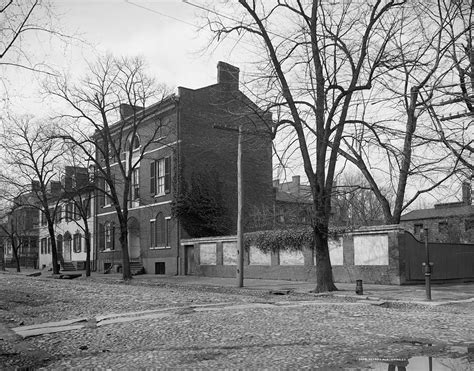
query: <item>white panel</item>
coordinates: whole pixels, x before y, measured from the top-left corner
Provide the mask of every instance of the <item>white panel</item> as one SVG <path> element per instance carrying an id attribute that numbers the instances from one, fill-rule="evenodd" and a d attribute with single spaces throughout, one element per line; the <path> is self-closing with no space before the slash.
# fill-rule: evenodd
<path id="1" fill-rule="evenodd" d="M 304 265 L 304 257 L 302 252 L 300 251 L 288 251 L 282 250 L 284 251 L 280 251 L 280 265 Z"/>
<path id="2" fill-rule="evenodd" d="M 331 265 L 342 265 L 344 264 L 343 255 L 343 239 L 344 238 L 340 237 L 335 239 L 330 238 L 328 241 L 329 252 L 330 254 Z"/>
<path id="3" fill-rule="evenodd" d="M 200 264 L 203 265 L 216 265 L 217 256 L 216 251 L 216 243 L 210 243 L 208 244 L 201 244 L 200 247 Z"/>
<path id="4" fill-rule="evenodd" d="M 223 242 L 222 247 L 223 245 L 223 264 L 226 265 L 236 265 L 237 263 L 237 249 L 236 242 Z"/>
<path id="5" fill-rule="evenodd" d="M 253 265 L 271 265 L 271 253 L 265 253 L 260 250 L 254 246 L 252 246 L 251 245 L 249 255 L 250 253 L 250 264 Z"/>
<path id="6" fill-rule="evenodd" d="M 354 265 L 389 265 L 388 248 L 388 235 L 366 235 L 364 236 L 354 236 Z"/>

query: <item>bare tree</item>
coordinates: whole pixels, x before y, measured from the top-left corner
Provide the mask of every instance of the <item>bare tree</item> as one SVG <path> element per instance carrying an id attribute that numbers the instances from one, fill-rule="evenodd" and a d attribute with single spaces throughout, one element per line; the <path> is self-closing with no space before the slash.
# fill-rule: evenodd
<path id="1" fill-rule="evenodd" d="M 310 184 L 313 201 L 314 215 L 312 227 L 314 231 L 317 279 L 316 292 L 336 290 L 333 280 L 328 248 L 328 229 L 331 210 L 331 201 L 339 149 L 350 110 L 354 100 L 359 96 L 361 91 L 370 90 L 379 68 L 386 57 L 386 45 L 396 31 L 398 9 L 405 1 L 376 1 L 370 4 L 362 3 L 344 2 L 335 7 L 329 2 L 320 1 L 270 4 L 240 0 L 238 6 L 233 7 L 231 3 L 226 3 L 225 14 L 219 13 L 220 9 L 211 9 L 208 16 L 209 27 L 215 32 L 216 40 L 220 40 L 231 34 L 239 34 L 240 39 L 245 39 L 246 45 L 255 45 L 257 54 L 264 57 L 259 64 L 252 87 L 256 96 L 264 98 L 277 119 L 280 135 L 287 134 L 286 147 L 288 154 L 297 148 L 302 159 L 304 170 Z"/>
<path id="2" fill-rule="evenodd" d="M 123 280 L 131 280 L 128 245 L 128 222 L 133 180 L 140 163 L 150 146 L 160 141 L 163 123 L 156 117 L 150 117 L 144 109 L 150 102 L 155 103 L 166 96 L 166 87 L 156 84 L 154 80 L 146 75 L 144 62 L 138 58 L 115 58 L 107 55 L 94 64 L 90 64 L 90 74 L 77 84 L 72 84 L 64 78 L 55 79 L 47 87 L 47 91 L 52 95 L 60 98 L 68 104 L 68 111 L 60 116 L 61 124 L 57 129 L 56 137 L 62 138 L 65 142 L 73 144 L 81 153 L 85 161 L 95 167 L 95 180 L 99 186 L 99 197 L 107 198 L 115 211 L 120 230 L 119 240 L 121 247 Z M 151 128 L 145 133 L 140 124 L 145 120 L 155 120 L 156 125 L 146 126 Z"/>
<path id="3" fill-rule="evenodd" d="M 53 7 L 48 0 L 25 0 L 21 1 L 13 0 L 4 0 L 0 6 L 0 66 L 25 69 L 30 71 L 50 74 L 54 72 L 42 61 L 40 61 L 33 57 L 34 49 L 27 41 L 29 36 L 44 34 L 54 36 L 60 39 L 67 40 L 71 40 L 71 37 L 66 35 L 60 30 L 57 18 L 53 11 Z"/>
<path id="4" fill-rule="evenodd" d="M 465 30 L 458 31 L 455 37 L 447 37 L 449 28 L 457 14 L 457 7 L 454 2 L 449 2 L 448 9 L 442 8 L 443 0 L 436 3 L 414 2 L 404 7 L 400 15 L 400 27 L 388 43 L 391 53 L 387 59 L 382 62 L 386 70 L 374 83 L 374 90 L 360 102 L 362 116 L 345 120 L 348 129 L 339 153 L 359 168 L 382 206 L 385 222 L 391 224 L 399 223 L 402 212 L 408 207 L 421 195 L 435 189 L 447 181 L 456 173 L 459 160 L 455 158 L 439 144 L 439 138 L 431 123 L 426 106 L 444 79 L 443 62 L 452 46 Z M 417 187 L 408 195 L 407 188 L 410 184 Z M 387 196 L 386 191 L 393 195 L 393 202 Z"/>
<path id="5" fill-rule="evenodd" d="M 472 1 L 461 1 L 449 3 L 442 3 L 444 11 L 452 11 L 449 7 L 454 7 L 454 17 L 448 25 L 446 39 L 452 41 L 444 65 L 444 70 L 439 83 L 435 88 L 432 99 L 426 104 L 440 139 L 450 151 L 472 174 L 474 170 L 472 158 L 474 150 L 474 58 L 473 37 L 474 9 Z"/>
<path id="6" fill-rule="evenodd" d="M 332 221 L 335 225 L 354 228 L 371 225 L 383 224 L 384 220 L 384 214 L 380 203 L 376 197 L 366 179 L 360 174 L 345 172 L 343 175 L 337 178 L 337 187 L 335 187 L 335 194 L 333 198 L 333 207 L 334 209 Z"/>
<path id="7" fill-rule="evenodd" d="M 62 154 L 58 141 L 50 138 L 48 125 L 43 122 L 36 122 L 29 118 L 12 118 L 4 125 L 0 142 L 0 146 L 5 156 L 3 169 L 0 173 L 0 181 L 15 192 L 18 197 L 24 196 L 22 202 L 29 207 L 36 208 L 41 215 L 47 226 L 51 242 L 53 269 L 53 273 L 59 273 L 54 226 L 56 215 L 58 197 L 50 190 L 53 184 L 58 184 L 58 170 L 61 165 L 61 158 Z"/>

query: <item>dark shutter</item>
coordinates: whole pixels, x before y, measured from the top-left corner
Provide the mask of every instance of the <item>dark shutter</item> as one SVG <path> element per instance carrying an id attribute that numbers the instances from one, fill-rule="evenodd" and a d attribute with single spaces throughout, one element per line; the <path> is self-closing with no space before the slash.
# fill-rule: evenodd
<path id="1" fill-rule="evenodd" d="M 166 157 L 165 160 L 165 193 L 170 193 L 171 187 L 171 159 L 170 157 Z"/>
<path id="2" fill-rule="evenodd" d="M 156 246 L 155 239 L 155 235 L 156 229 L 155 227 L 156 221 L 150 221 L 150 247 L 154 247 Z"/>
<path id="3" fill-rule="evenodd" d="M 157 194 L 156 193 L 156 161 L 151 161 L 150 166 L 150 193 L 153 195 Z"/>
<path id="4" fill-rule="evenodd" d="M 105 248 L 105 229 L 104 224 L 101 224 L 100 222 L 99 227 L 99 247 L 99 251 L 103 251 Z"/>

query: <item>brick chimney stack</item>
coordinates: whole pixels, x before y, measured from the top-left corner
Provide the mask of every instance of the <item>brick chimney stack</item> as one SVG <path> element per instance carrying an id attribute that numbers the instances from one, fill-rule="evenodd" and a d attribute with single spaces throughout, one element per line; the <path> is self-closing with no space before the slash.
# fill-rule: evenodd
<path id="1" fill-rule="evenodd" d="M 217 77 L 217 83 L 223 85 L 225 89 L 232 90 L 239 90 L 239 75 L 240 69 L 225 62 L 219 61 L 217 67 L 218 72 Z"/>
<path id="2" fill-rule="evenodd" d="M 464 181 L 462 184 L 462 200 L 463 204 L 467 205 L 471 205 L 472 203 L 472 195 L 471 182 L 467 181 Z"/>

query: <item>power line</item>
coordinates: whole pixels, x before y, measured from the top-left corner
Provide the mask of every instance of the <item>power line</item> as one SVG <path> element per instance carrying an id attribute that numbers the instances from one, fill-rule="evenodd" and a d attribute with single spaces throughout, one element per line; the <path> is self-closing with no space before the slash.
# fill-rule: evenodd
<path id="1" fill-rule="evenodd" d="M 163 13 L 151 8 L 135 3 L 129 0 L 124 0 L 124 2 L 137 7 L 151 12 L 170 19 L 177 21 L 184 24 L 189 25 L 197 29 L 200 29 L 200 27 L 194 24 L 179 18 Z"/>

